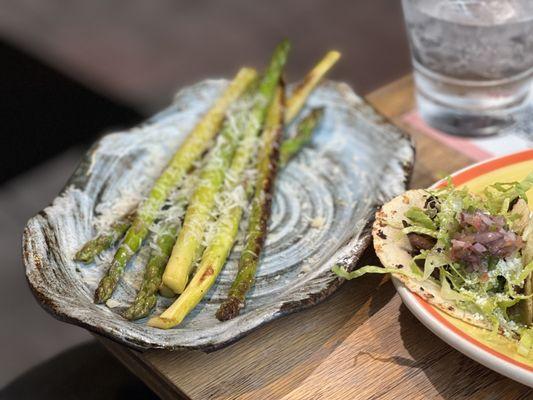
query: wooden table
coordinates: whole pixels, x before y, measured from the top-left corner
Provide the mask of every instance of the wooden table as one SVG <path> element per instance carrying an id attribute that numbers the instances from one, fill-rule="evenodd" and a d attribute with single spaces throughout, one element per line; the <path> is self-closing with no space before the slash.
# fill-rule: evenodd
<path id="1" fill-rule="evenodd" d="M 389 279 L 378 276 L 369 276 L 347 283 L 326 301 L 305 311 L 282 318 L 260 328 L 231 346 L 209 354 L 198 351 L 148 351 L 141 353 L 101 338 L 106 347 L 163 398 L 220 399 L 413 399 L 518 399 L 533 398 L 533 391 L 478 364 L 447 345 L 422 325 L 404 306 Z M 442 176 L 468 164 L 471 160 L 416 132 L 411 131 L 417 143 L 417 159 L 411 187 L 426 187 Z M 378 110 L 400 125 L 399 117 L 413 108 L 413 87 L 411 77 L 405 77 L 370 94 L 367 98 Z M 375 256 L 369 251 L 364 262 L 371 262 Z"/>

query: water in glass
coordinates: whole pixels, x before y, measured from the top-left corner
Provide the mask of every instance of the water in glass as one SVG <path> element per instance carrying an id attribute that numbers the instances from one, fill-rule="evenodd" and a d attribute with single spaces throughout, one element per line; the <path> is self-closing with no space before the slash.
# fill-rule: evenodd
<path id="1" fill-rule="evenodd" d="M 407 30 L 411 48 L 417 94 L 417 102 L 422 116 L 430 125 L 453 134 L 478 136 L 497 133 L 503 127 L 512 123 L 512 114 L 524 104 L 530 91 L 530 79 L 533 73 L 533 0 L 402 0 Z"/>

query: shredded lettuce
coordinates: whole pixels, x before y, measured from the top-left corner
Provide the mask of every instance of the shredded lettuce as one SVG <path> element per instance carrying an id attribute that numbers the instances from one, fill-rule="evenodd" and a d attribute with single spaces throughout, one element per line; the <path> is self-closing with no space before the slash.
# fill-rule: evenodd
<path id="1" fill-rule="evenodd" d="M 437 238 L 438 234 L 439 233 L 435 230 L 434 230 L 419 226 L 409 226 L 402 229 L 402 232 L 406 234 L 411 233 L 417 233 L 427 235 L 432 237 Z"/>
<path id="2" fill-rule="evenodd" d="M 449 265 L 449 267 L 452 271 L 454 273 L 454 277 L 458 278 L 459 279 L 463 282 L 467 281 L 464 273 L 459 270 L 461 270 L 461 266 L 460 264 L 455 262 L 451 262 Z"/>
<path id="3" fill-rule="evenodd" d="M 424 265 L 423 281 L 429 278 L 435 269 L 439 269 L 439 268 L 449 264 L 450 260 L 448 256 L 444 253 L 440 253 L 431 251 L 427 254 Z"/>
<path id="4" fill-rule="evenodd" d="M 420 277 L 408 269 L 387 268 L 376 266 L 365 266 L 350 272 L 347 271 L 339 265 L 335 265 L 332 269 L 332 273 L 333 272 L 340 277 L 347 280 L 358 278 L 368 273 L 372 273 L 385 274 L 389 273 L 394 274 L 404 275 L 408 276 L 412 278 L 419 279 Z"/>
<path id="5" fill-rule="evenodd" d="M 510 284 L 515 285 L 521 285 L 529 274 L 533 271 L 533 261 L 529 263 L 528 263 L 517 276 L 515 279 L 509 278 L 507 279 Z"/>
<path id="6" fill-rule="evenodd" d="M 442 268 L 440 271 L 440 280 L 441 288 L 440 292 L 442 297 L 444 300 L 459 301 L 469 301 L 472 300 L 465 295 L 458 292 L 452 289 L 448 281 L 446 272 Z"/>
<path id="7" fill-rule="evenodd" d="M 533 187 L 533 172 L 520 182 L 496 183 L 486 188 L 480 195 L 472 194 L 466 187 L 459 189 L 454 186 L 450 177 L 447 185 L 439 189 L 428 191 L 428 195 L 436 199 L 428 210 L 418 207 L 412 207 L 404 214 L 410 225 L 406 227 L 397 227 L 405 234 L 416 233 L 436 238 L 438 242 L 429 250 L 423 250 L 413 257 L 410 265 L 400 269 L 374 266 L 365 266 L 349 273 L 338 265 L 331 270 L 344 279 L 353 279 L 369 273 L 404 275 L 420 281 L 432 280 L 440 285 L 440 294 L 444 300 L 450 301 L 460 308 L 471 312 L 474 316 L 491 324 L 495 333 L 501 328 L 506 335 L 519 335 L 521 339 L 518 348 L 520 354 L 528 356 L 533 345 L 533 328 L 523 325 L 521 301 L 530 301 L 533 294 L 524 293 L 524 281 L 533 274 L 533 260 L 528 256 L 531 244 L 526 241 L 526 246 L 513 255 L 506 258 L 489 258 L 484 270 L 476 272 L 461 262 L 452 261 L 450 256 L 451 240 L 463 228 L 460 223 L 460 213 L 480 211 L 494 216 L 499 215 L 503 216 L 511 228 L 518 217 L 508 210 L 517 198 L 527 201 L 526 192 Z M 439 272 L 439 279 L 433 278 L 435 270 Z M 526 240 L 526 230 L 523 236 Z"/>
<path id="8" fill-rule="evenodd" d="M 418 255 L 414 256 L 410 264 L 411 272 L 420 279 L 423 275 L 423 273 L 417 263 L 417 261 L 421 260 L 425 260 L 425 259 L 427 255 L 427 251 L 423 250 Z"/>
<path id="9" fill-rule="evenodd" d="M 466 196 L 460 191 L 453 191 L 438 199 L 441 201 L 440 210 L 437 214 L 436 218 L 438 229 L 437 240 L 447 248 L 450 243 L 450 239 L 452 235 L 458 228 L 457 214 L 463 210 L 463 200 Z"/>
<path id="10" fill-rule="evenodd" d="M 520 340 L 518 344 L 517 351 L 519 354 L 525 357 L 528 357 L 530 352 L 533 347 L 533 330 L 531 329 L 523 329 L 520 333 Z"/>
<path id="11" fill-rule="evenodd" d="M 483 194 L 486 209 L 493 214 L 503 213 L 507 212 L 509 203 L 516 199 L 520 198 L 527 202 L 528 201 L 526 192 L 533 187 L 533 173 L 531 171 L 525 179 L 519 182 L 496 183 L 485 188 Z M 505 204 L 507 204 L 507 208 L 505 208 Z"/>
<path id="12" fill-rule="evenodd" d="M 417 207 L 412 207 L 405 213 L 405 217 L 406 217 L 415 225 L 426 228 L 429 230 L 435 231 L 437 228 L 435 224 L 432 220 L 421 208 Z"/>
<path id="13" fill-rule="evenodd" d="M 501 329 L 507 335 L 519 335 L 521 339 L 518 347 L 519 353 L 527 356 L 533 346 L 533 327 L 528 327 L 522 322 L 523 312 L 520 302 L 525 301 L 533 297 L 532 293 L 524 293 L 524 281 L 533 274 L 533 261 L 528 257 L 529 243 L 506 258 L 488 257 L 487 264 L 482 271 L 474 270 L 463 262 L 452 261 L 450 254 L 451 239 L 466 228 L 460 224 L 460 213 L 480 211 L 494 216 L 499 215 L 505 217 L 510 229 L 514 229 L 512 222 L 518 217 L 509 211 L 510 205 L 518 198 L 528 201 L 526 192 L 533 187 L 533 172 L 520 182 L 497 183 L 487 187 L 480 195 L 470 193 L 466 187 L 459 189 L 454 186 L 450 177 L 447 185 L 437 190 L 431 190 L 427 193 L 436 199 L 430 211 L 419 207 L 412 207 L 404 214 L 410 225 L 406 227 L 398 227 L 405 234 L 416 233 L 436 238 L 438 242 L 429 250 L 423 250 L 413 257 L 410 265 L 400 269 L 374 266 L 365 266 L 350 273 L 337 265 L 331 270 L 344 279 L 354 279 L 368 273 L 399 274 L 421 281 L 431 280 L 439 284 L 442 298 L 469 312 L 476 317 L 490 324 L 495 332 Z M 433 278 L 435 270 L 439 272 L 439 279 Z M 527 228 L 522 236 L 526 239 Z"/>

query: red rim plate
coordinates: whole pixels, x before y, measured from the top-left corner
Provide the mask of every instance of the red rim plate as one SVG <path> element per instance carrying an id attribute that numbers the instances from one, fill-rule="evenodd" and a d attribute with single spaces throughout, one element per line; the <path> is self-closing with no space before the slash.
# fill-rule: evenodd
<path id="1" fill-rule="evenodd" d="M 431 330 L 451 345 L 477 361 L 511 378 L 533 387 L 533 367 L 512 358 L 488 346 L 457 327 L 449 321 L 433 306 L 416 294 L 411 292 L 398 280 L 394 279 L 395 285 L 408 308 Z M 490 159 L 468 167 L 458 171 L 452 175 L 452 180 L 455 185 L 461 185 L 481 176 L 499 169 L 523 162 L 533 160 L 533 148 L 501 157 Z M 430 322 L 425 320 L 423 316 L 413 308 L 413 301 L 435 320 L 439 324 L 454 336 L 444 337 L 445 333 Z M 494 361 L 482 354 L 475 354 L 474 349 L 461 347 L 461 340 L 473 345 L 487 354 L 502 362 L 501 367 L 494 365 Z M 431 187 L 436 188 L 446 185 L 446 180 L 441 180 Z M 512 366 L 519 370 L 506 368 Z"/>

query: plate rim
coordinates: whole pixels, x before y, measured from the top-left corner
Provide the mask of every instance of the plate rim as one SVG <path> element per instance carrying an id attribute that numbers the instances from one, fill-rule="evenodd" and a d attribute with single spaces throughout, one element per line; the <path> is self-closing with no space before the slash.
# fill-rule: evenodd
<path id="1" fill-rule="evenodd" d="M 436 308 L 416 294 L 412 292 L 396 277 L 392 276 L 393 283 L 402 301 L 416 318 L 441 339 L 449 345 L 475 361 L 507 377 L 533 388 L 533 367 L 512 358 L 482 343 L 474 337 L 456 327 L 439 314 Z M 533 160 L 533 149 L 526 149 L 505 155 L 491 158 L 465 167 L 455 172 L 450 175 L 455 184 L 462 184 L 493 171 L 522 162 Z M 435 188 L 443 185 L 447 179 L 441 179 L 429 187 Z"/>

